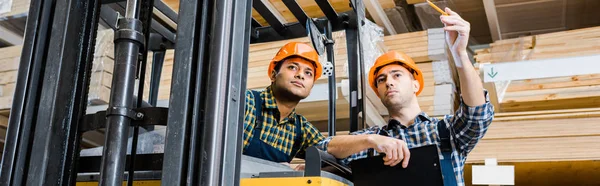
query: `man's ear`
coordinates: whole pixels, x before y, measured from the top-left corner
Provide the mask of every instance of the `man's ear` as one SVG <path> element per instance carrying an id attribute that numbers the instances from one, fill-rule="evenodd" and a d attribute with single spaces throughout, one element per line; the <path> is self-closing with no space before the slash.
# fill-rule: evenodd
<path id="1" fill-rule="evenodd" d="M 274 69 L 271 73 L 270 78 L 271 82 L 274 82 L 276 77 L 277 73 Z"/>
<path id="2" fill-rule="evenodd" d="M 411 81 L 413 82 L 413 92 L 416 94 L 420 88 L 420 83 L 416 80 Z"/>

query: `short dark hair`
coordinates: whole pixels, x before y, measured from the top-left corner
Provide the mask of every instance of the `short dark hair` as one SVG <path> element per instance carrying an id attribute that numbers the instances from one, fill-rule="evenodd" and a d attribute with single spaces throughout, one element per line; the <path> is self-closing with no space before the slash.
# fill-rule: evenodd
<path id="1" fill-rule="evenodd" d="M 284 59 L 278 62 L 276 62 L 276 67 L 275 65 L 274 69 L 277 74 L 279 72 L 282 65 L 285 60 L 288 60 L 286 59 L 288 58 Z"/>

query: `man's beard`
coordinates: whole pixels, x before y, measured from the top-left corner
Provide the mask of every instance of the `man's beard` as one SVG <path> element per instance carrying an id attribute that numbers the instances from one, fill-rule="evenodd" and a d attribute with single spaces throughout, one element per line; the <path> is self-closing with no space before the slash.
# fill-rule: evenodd
<path id="1" fill-rule="evenodd" d="M 273 88 L 272 89 L 274 94 L 278 99 L 283 100 L 294 102 L 298 102 L 301 100 L 306 98 L 306 96 L 304 96 L 298 95 L 287 89 L 286 88 L 275 85 L 271 87 Z"/>

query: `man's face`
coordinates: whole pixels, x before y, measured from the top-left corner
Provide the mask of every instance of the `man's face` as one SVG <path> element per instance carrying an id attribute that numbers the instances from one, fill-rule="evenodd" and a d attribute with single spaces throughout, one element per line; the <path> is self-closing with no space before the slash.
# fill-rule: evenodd
<path id="1" fill-rule="evenodd" d="M 305 98 L 309 95 L 314 83 L 315 72 L 315 68 L 313 64 L 309 61 L 302 58 L 297 57 L 293 57 L 285 60 L 279 63 L 282 63 L 279 72 L 273 71 L 271 76 L 271 80 L 274 84 L 274 88 L 284 96 L 286 96 L 286 99 L 295 100 L 300 100 Z"/>
<path id="2" fill-rule="evenodd" d="M 404 67 L 400 65 L 396 64 L 392 64 L 382 67 L 378 72 L 375 80 L 377 85 L 378 95 L 381 100 L 386 107 L 393 107 L 402 106 L 409 103 L 409 100 L 413 98 L 416 94 L 419 89 L 419 85 L 418 81 L 414 79 L 413 75 Z"/>

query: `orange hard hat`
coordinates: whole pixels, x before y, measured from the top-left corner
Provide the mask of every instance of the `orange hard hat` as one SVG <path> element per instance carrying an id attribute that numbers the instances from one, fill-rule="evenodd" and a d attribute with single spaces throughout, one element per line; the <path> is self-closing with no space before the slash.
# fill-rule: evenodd
<path id="1" fill-rule="evenodd" d="M 401 52 L 391 51 L 384 54 L 377 58 L 374 64 L 370 69 L 368 76 L 369 76 L 369 82 L 372 88 L 376 93 L 378 92 L 375 81 L 377 76 L 378 70 L 385 66 L 392 64 L 398 64 L 404 66 L 408 71 L 412 73 L 415 79 L 419 82 L 420 86 L 419 90 L 417 91 L 416 95 L 420 94 L 424 87 L 424 83 L 422 71 L 418 68 L 414 61 L 409 56 Z"/>
<path id="2" fill-rule="evenodd" d="M 307 44 L 299 42 L 290 42 L 285 45 L 280 49 L 272 60 L 268 68 L 268 76 L 270 76 L 278 62 L 280 62 L 290 57 L 300 57 L 309 61 L 312 62 L 315 67 L 315 71 L 314 80 L 315 82 L 322 74 L 322 66 L 319 60 L 319 56 L 316 50 L 311 46 Z"/>

